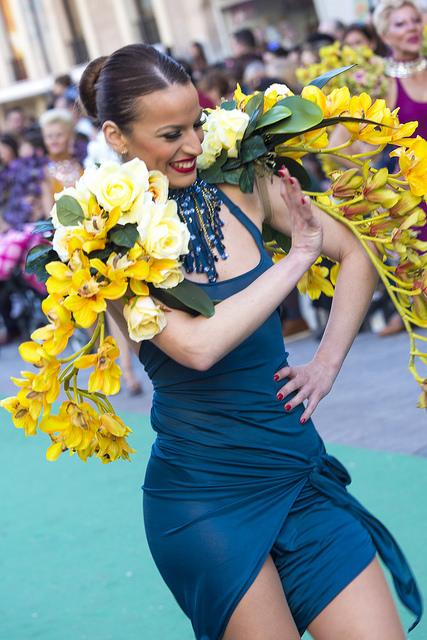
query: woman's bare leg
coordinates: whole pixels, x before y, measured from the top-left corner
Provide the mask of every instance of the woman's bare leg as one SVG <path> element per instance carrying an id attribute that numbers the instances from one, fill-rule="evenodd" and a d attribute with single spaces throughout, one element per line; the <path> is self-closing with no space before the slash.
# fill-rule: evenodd
<path id="1" fill-rule="evenodd" d="M 270 556 L 269 556 L 255 580 L 238 604 L 231 617 L 222 640 L 300 640 L 300 635 L 296 627 L 288 606 L 278 572 Z"/>
<path id="2" fill-rule="evenodd" d="M 382 570 L 376 559 L 363 571 L 341 592 L 330 603 L 313 621 L 308 628 L 314 640 L 405 640 L 405 635 Z"/>

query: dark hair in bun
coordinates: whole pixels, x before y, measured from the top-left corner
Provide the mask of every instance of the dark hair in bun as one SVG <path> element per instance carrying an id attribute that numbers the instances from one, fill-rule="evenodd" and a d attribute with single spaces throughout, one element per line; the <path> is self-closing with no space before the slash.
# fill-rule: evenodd
<path id="1" fill-rule="evenodd" d="M 80 99 L 88 115 L 102 125 L 106 120 L 111 120 L 124 132 L 129 132 L 132 123 L 138 116 L 137 99 L 142 96 L 165 88 L 174 84 L 186 84 L 190 81 L 190 77 L 178 62 L 149 45 L 143 44 L 136 44 L 123 47 L 116 51 L 108 57 L 104 56 L 94 60 L 86 67 L 79 84 Z"/>

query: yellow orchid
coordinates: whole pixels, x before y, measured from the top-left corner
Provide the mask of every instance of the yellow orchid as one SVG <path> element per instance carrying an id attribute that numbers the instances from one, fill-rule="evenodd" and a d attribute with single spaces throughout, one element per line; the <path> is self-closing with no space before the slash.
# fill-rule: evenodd
<path id="1" fill-rule="evenodd" d="M 62 445 L 61 450 L 69 449 L 78 452 L 86 452 L 92 447 L 96 446 L 95 436 L 98 426 L 98 417 L 95 411 L 88 403 L 84 402 L 78 404 L 71 401 L 67 401 L 61 404 L 58 416 L 52 415 L 44 416 L 40 424 L 40 429 L 51 436 L 53 440 Z M 57 453 L 60 447 L 56 447 L 51 453 Z"/>
<path id="2" fill-rule="evenodd" d="M 117 394 L 120 390 L 120 380 L 121 372 L 119 367 L 115 362 L 120 354 L 119 350 L 115 341 L 112 337 L 108 336 L 99 348 L 96 354 L 84 355 L 74 361 L 74 366 L 78 369 L 95 367 L 95 371 L 91 373 L 89 378 L 88 389 L 91 393 L 99 391 L 107 395 L 112 395 Z"/>
<path id="3" fill-rule="evenodd" d="M 407 141 L 407 148 L 401 147 L 391 152 L 390 156 L 398 157 L 400 170 L 408 182 L 412 193 L 417 196 L 425 196 L 427 193 L 427 141 L 420 136 Z"/>
<path id="4" fill-rule="evenodd" d="M 31 417 L 36 421 L 42 412 L 50 412 L 50 407 L 57 398 L 60 391 L 60 385 L 57 377 L 60 367 L 59 363 L 46 366 L 40 373 L 36 374 L 29 372 L 21 372 L 22 378 L 11 377 L 12 382 L 21 389 L 17 395 L 18 401 L 24 406 L 28 407 Z"/>
<path id="5" fill-rule="evenodd" d="M 132 432 L 130 428 L 126 426 L 122 420 L 117 416 L 109 413 L 105 413 L 100 415 L 100 424 L 99 433 L 105 436 L 112 435 L 116 437 L 122 437 Z"/>
<path id="6" fill-rule="evenodd" d="M 133 260 L 129 259 L 129 254 L 120 256 L 113 252 L 109 257 L 105 265 L 100 259 L 92 259 L 90 262 L 91 267 L 95 268 L 104 278 L 110 281 L 110 285 L 103 282 L 103 294 L 106 299 L 116 299 L 122 297 L 126 291 L 128 285 L 126 278 L 144 281 L 148 274 L 150 269 L 148 261 L 145 257 Z"/>
<path id="7" fill-rule="evenodd" d="M 64 296 L 69 292 L 73 274 L 83 269 L 87 269 L 89 266 L 89 259 L 85 256 L 81 250 L 75 250 L 71 256 L 70 260 L 65 264 L 59 261 L 54 261 L 47 264 L 45 268 L 51 277 L 46 281 L 46 286 L 48 293 L 52 294 L 52 293 Z"/>
<path id="8" fill-rule="evenodd" d="M 244 110 L 245 107 L 247 103 L 255 94 L 250 94 L 248 95 L 244 93 L 243 92 L 240 86 L 240 84 L 237 84 L 237 86 L 234 92 L 233 96 L 233 100 L 235 100 L 239 109 Z"/>
<path id="9" fill-rule="evenodd" d="M 400 125 L 398 117 L 398 108 L 392 111 L 386 106 L 385 100 L 379 99 L 373 101 L 368 94 L 363 92 L 358 96 L 352 96 L 349 104 L 348 115 L 352 117 L 362 118 L 376 122 L 377 125 L 366 123 L 343 122 L 343 124 L 352 135 L 352 138 L 374 145 L 383 145 L 392 142 L 397 143 L 400 139 L 412 134 L 418 124 L 415 122 L 411 122 Z"/>
<path id="10" fill-rule="evenodd" d="M 64 351 L 74 330 L 74 324 L 71 319 L 71 314 L 64 306 L 62 297 L 52 294 L 43 300 L 42 305 L 42 310 L 49 320 L 49 324 L 34 331 L 31 335 L 32 340 L 38 341 L 39 340 L 43 342 L 43 347 L 46 353 L 51 356 L 55 356 Z"/>
<path id="11" fill-rule="evenodd" d="M 350 93 L 347 87 L 335 88 L 328 96 L 319 88 L 313 85 L 309 85 L 304 87 L 301 93 L 302 97 L 316 104 L 322 111 L 325 118 L 330 118 L 342 115 L 349 110 L 351 98 Z"/>
<path id="12" fill-rule="evenodd" d="M 135 449 L 130 446 L 124 437 L 116 437 L 114 436 L 104 437 L 98 433 L 97 438 L 98 445 L 97 450 L 97 455 L 103 463 L 108 463 L 120 459 L 129 460 L 130 454 L 135 453 Z"/>
<path id="13" fill-rule="evenodd" d="M 275 152 L 279 156 L 283 155 L 298 160 L 311 151 L 315 154 L 316 150 L 323 149 L 328 146 L 328 135 L 326 129 L 322 128 L 307 132 L 299 136 L 290 139 L 275 148 Z M 289 147 L 304 147 L 300 150 L 296 151 L 290 151 Z"/>
<path id="14" fill-rule="evenodd" d="M 320 265 L 322 258 L 318 258 L 314 264 L 310 268 L 303 276 L 297 284 L 298 291 L 302 294 L 308 293 L 309 297 L 313 300 L 317 300 L 322 293 L 330 297 L 333 297 L 333 287 L 331 283 L 327 278 L 329 272 L 328 268 Z"/>
<path id="15" fill-rule="evenodd" d="M 43 345 L 33 341 L 27 341 L 20 344 L 18 348 L 19 353 L 22 359 L 27 362 L 30 363 L 39 368 L 42 368 L 46 366 L 51 362 L 56 360 L 55 358 L 47 353 Z"/>
<path id="16" fill-rule="evenodd" d="M 88 328 L 96 321 L 98 314 L 106 310 L 106 303 L 102 286 L 91 273 L 89 269 L 85 269 L 73 275 L 72 282 L 72 288 L 77 293 L 71 293 L 64 301 L 64 307 L 73 313 L 74 318 L 77 324 L 84 328 Z"/>
<path id="17" fill-rule="evenodd" d="M 36 434 L 37 430 L 37 419 L 33 418 L 30 412 L 29 407 L 23 404 L 15 397 L 8 397 L 0 401 L 0 406 L 7 410 L 11 414 L 13 423 L 16 428 L 19 428 L 24 430 L 26 436 L 31 436 Z"/>
<path id="18" fill-rule="evenodd" d="M 287 85 L 278 83 L 274 83 L 265 90 L 264 94 L 263 113 L 265 113 L 286 97 L 294 95 L 294 94 Z"/>

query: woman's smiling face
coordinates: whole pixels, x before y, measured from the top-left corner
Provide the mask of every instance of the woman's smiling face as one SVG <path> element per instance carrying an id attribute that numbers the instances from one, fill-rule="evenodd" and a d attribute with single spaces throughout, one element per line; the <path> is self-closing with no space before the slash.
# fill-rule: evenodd
<path id="1" fill-rule="evenodd" d="M 186 84 L 173 84 L 165 88 L 138 98 L 139 116 L 132 122 L 129 133 L 124 133 L 108 120 L 103 127 L 107 141 L 118 154 L 126 151 L 126 161 L 137 157 L 144 161 L 149 170 L 159 170 L 168 177 L 171 188 L 183 188 L 192 184 L 196 178 L 196 158 L 202 153 L 201 143 L 203 139 L 203 116 L 195 87 L 190 82 Z"/>

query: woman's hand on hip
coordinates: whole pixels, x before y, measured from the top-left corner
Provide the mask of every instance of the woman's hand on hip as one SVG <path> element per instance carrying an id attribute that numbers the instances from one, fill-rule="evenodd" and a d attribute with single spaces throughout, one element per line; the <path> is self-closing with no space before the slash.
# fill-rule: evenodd
<path id="1" fill-rule="evenodd" d="M 322 226 L 320 222 L 313 212 L 310 198 L 303 195 L 300 185 L 297 179 L 291 176 L 286 168 L 283 168 L 279 171 L 281 178 L 280 194 L 289 212 L 291 223 L 291 228 L 292 244 L 290 252 L 294 254 L 299 253 L 309 260 L 310 264 L 314 263 L 320 254 L 322 247 L 323 237 Z"/>
<path id="2" fill-rule="evenodd" d="M 301 424 L 304 424 L 311 416 L 322 398 L 328 394 L 332 387 L 338 372 L 334 370 L 329 366 L 318 360 L 314 359 L 307 364 L 293 367 L 288 366 L 278 370 L 274 376 L 275 381 L 287 380 L 285 385 L 280 387 L 277 393 L 277 398 L 279 401 L 284 400 L 290 393 L 296 393 L 292 399 L 287 400 L 284 406 L 285 411 L 290 411 L 302 403 L 306 401 L 306 407 L 300 419 Z"/>

